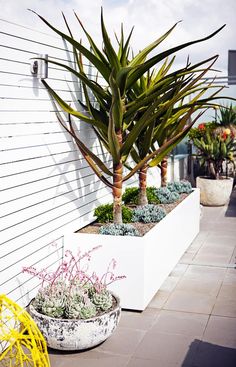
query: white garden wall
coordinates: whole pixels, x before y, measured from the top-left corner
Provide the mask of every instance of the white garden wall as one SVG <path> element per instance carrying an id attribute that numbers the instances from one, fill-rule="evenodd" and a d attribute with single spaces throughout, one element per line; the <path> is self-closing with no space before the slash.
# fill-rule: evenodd
<path id="1" fill-rule="evenodd" d="M 37 263 L 38 267 L 46 267 L 62 259 L 63 244 L 62 237 L 67 231 L 74 231 L 92 220 L 93 209 L 100 203 L 110 201 L 110 193 L 93 173 L 79 153 L 75 145 L 61 127 L 57 120 L 52 103 L 40 80 L 31 74 L 30 65 L 30 59 L 38 54 L 48 54 L 50 58 L 57 58 L 63 62 L 72 57 L 71 53 L 65 51 L 65 46 L 61 39 L 49 34 L 41 33 L 4 20 L 0 20 L 0 172 L 0 293 L 5 293 L 14 300 L 25 305 L 32 294 L 25 296 L 26 292 L 37 285 L 37 281 L 21 274 L 21 267 Z M 75 93 L 79 92 L 79 87 L 76 91 L 69 73 L 49 64 L 48 81 L 68 103 L 73 103 L 73 97 L 71 92 Z M 96 154 L 101 156 L 103 153 L 92 129 L 84 123 L 77 122 L 80 135 L 86 141 Z M 24 287 L 18 288 L 23 282 L 27 282 Z"/>

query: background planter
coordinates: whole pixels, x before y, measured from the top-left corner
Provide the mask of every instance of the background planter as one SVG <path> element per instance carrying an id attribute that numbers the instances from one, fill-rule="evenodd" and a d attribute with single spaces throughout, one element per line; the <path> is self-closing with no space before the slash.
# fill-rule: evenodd
<path id="1" fill-rule="evenodd" d="M 208 206 L 221 206 L 225 205 L 228 201 L 230 197 L 232 191 L 233 185 L 233 178 L 228 178 L 224 177 L 224 178 L 217 180 L 212 179 L 204 177 L 197 177 L 196 180 L 196 184 L 197 186 L 200 190 L 200 200 L 201 204 Z"/>
<path id="2" fill-rule="evenodd" d="M 84 320 L 72 319 L 63 319 L 50 317 L 37 312 L 34 307 L 32 301 L 29 306 L 29 312 L 45 338 L 48 346 L 54 349 L 61 350 L 81 350 L 93 347 L 104 341 L 109 337 L 110 337 L 117 327 L 120 317 L 120 313 L 121 313 L 119 297 L 114 296 L 117 302 L 117 306 L 112 310 L 99 316 Z"/>
<path id="3" fill-rule="evenodd" d="M 82 252 L 95 246 L 102 245 L 101 251 L 94 253 L 91 262 L 91 268 L 99 274 L 103 273 L 104 265 L 114 258 L 117 262 L 116 274 L 121 275 L 126 275 L 125 279 L 113 283 L 108 287 L 120 297 L 122 309 L 144 310 L 164 281 L 198 233 L 199 232 L 200 212 L 200 196 L 199 189 L 195 189 L 192 193 L 185 198 L 185 199 L 143 237 L 119 236 L 79 233 L 70 234 L 65 237 L 65 249 L 77 249 L 79 246 Z"/>

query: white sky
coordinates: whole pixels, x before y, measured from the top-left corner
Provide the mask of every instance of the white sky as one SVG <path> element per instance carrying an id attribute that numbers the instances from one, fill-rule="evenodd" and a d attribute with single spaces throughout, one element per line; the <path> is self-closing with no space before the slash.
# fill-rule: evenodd
<path id="1" fill-rule="evenodd" d="M 72 10 L 76 11 L 83 23 L 97 42 L 101 46 L 100 31 L 100 7 L 103 6 L 105 22 L 110 35 L 115 31 L 119 33 L 121 21 L 123 23 L 127 35 L 133 24 L 135 27 L 131 43 L 136 52 L 161 35 L 177 21 L 182 21 L 163 44 L 160 49 L 171 47 L 180 43 L 199 38 L 211 33 L 222 25 L 226 23 L 226 27 L 218 34 L 210 40 L 187 49 L 179 55 L 178 63 L 184 63 L 188 54 L 192 62 L 196 62 L 217 54 L 221 55 L 216 66 L 223 71 L 222 75 L 226 75 L 228 56 L 228 49 L 236 49 L 236 0 L 230 0 L 117 0 L 0 0 L 1 18 L 40 30 L 45 32 L 49 32 L 48 28 L 32 13 L 26 9 L 30 8 L 38 12 L 55 25 L 65 29 L 61 16 L 60 11 L 65 13 L 69 22 L 72 26 L 73 32 L 79 39 L 84 37 L 74 17 Z"/>

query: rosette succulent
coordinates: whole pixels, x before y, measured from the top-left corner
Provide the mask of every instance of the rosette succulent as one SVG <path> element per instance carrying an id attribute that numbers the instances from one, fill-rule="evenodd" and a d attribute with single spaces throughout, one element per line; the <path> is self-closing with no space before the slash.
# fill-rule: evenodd
<path id="1" fill-rule="evenodd" d="M 103 292 L 97 292 L 93 295 L 92 299 L 93 303 L 96 307 L 99 310 L 106 311 L 112 307 L 112 295 L 106 290 L 101 291 Z"/>
<path id="2" fill-rule="evenodd" d="M 156 205 L 150 204 L 148 204 L 144 206 L 140 206 L 133 210 L 133 214 L 132 221 L 135 222 L 143 222 L 145 223 L 158 222 L 163 219 L 166 215 L 166 213 L 164 209 L 163 208 Z"/>
<path id="3" fill-rule="evenodd" d="M 169 191 L 179 193 L 177 194 L 186 193 L 191 193 L 193 189 L 191 183 L 189 181 L 185 181 L 184 180 L 180 181 L 177 181 L 166 184 L 168 185 L 166 186 Z"/>
<path id="4" fill-rule="evenodd" d="M 107 235 L 111 235 L 130 236 L 138 236 L 140 235 L 137 229 L 133 226 L 129 224 L 112 224 L 108 225 L 100 227 L 99 234 Z"/>
<path id="5" fill-rule="evenodd" d="M 40 313 L 54 318 L 73 319 L 88 319 L 96 316 L 111 310 L 116 301 L 113 295 L 107 288 L 108 284 L 120 279 L 124 278 L 124 276 L 115 276 L 113 270 L 116 264 L 114 258 L 109 264 L 105 273 L 100 278 L 96 273 L 88 274 L 88 263 L 91 257 L 90 253 L 101 246 L 98 246 L 83 254 L 79 252 L 76 256 L 70 251 L 66 251 L 65 256 L 69 258 L 61 263 L 55 272 L 49 272 L 45 269 L 38 271 L 32 267 L 24 268 L 23 271 L 35 276 L 42 280 L 42 285 L 32 303 L 36 311 Z M 87 259 L 87 265 L 81 263 Z M 45 281 L 48 284 L 44 285 Z"/>
<path id="6" fill-rule="evenodd" d="M 178 192 L 174 191 L 170 191 L 167 187 L 159 187 L 161 188 L 157 188 L 155 192 L 157 197 L 158 197 L 160 203 L 163 204 L 169 204 L 174 202 L 179 199 L 179 195 Z"/>

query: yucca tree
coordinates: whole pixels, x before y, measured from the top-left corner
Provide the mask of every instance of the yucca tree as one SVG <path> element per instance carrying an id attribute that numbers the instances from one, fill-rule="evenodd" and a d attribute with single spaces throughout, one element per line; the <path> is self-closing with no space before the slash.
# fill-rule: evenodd
<path id="1" fill-rule="evenodd" d="M 164 145 L 154 150 L 135 166 L 127 175 L 123 176 L 123 167 L 127 160 L 134 144 L 142 131 L 152 124 L 155 119 L 156 97 L 160 95 L 159 90 L 153 90 L 151 94 L 143 98 L 138 98 L 130 104 L 126 97 L 130 91 L 135 92 L 136 82 L 156 64 L 172 54 L 190 45 L 201 42 L 210 38 L 220 31 L 223 27 L 205 38 L 185 43 L 160 53 L 147 60 L 147 56 L 171 33 L 176 24 L 162 36 L 144 49 L 138 54 L 129 59 L 130 41 L 132 30 L 125 41 L 122 29 L 117 52 L 113 47 L 105 27 L 102 12 L 101 13 L 101 29 L 104 49 L 100 50 L 75 14 L 90 44 L 90 49 L 83 46 L 81 42 L 75 40 L 66 21 L 69 36 L 53 26 L 39 14 L 40 19 L 55 32 L 72 45 L 75 56 L 77 68 L 73 68 L 67 64 L 51 60 L 48 61 L 73 73 L 71 74 L 82 82 L 85 101 L 83 105 L 85 109 L 84 113 L 73 108 L 65 101 L 43 80 L 45 86 L 58 105 L 67 113 L 93 126 L 103 144 L 112 157 L 113 165 L 111 170 L 84 144 L 76 132 L 70 119 L 69 125 L 61 121 L 66 130 L 71 134 L 88 163 L 104 184 L 112 189 L 114 202 L 113 209 L 114 223 L 122 223 L 121 209 L 122 183 L 130 178 L 146 163 L 158 155 L 166 155 L 175 143 L 179 141 L 183 133 L 177 134 Z M 84 72 L 82 61 L 82 55 L 87 59 L 103 79 L 101 84 L 90 79 L 89 75 Z M 144 108 L 146 109 L 144 116 L 131 127 L 138 111 Z M 163 109 L 169 108 L 174 101 L 167 101 Z M 97 104 L 92 104 L 90 97 L 91 92 Z M 161 108 L 159 113 L 163 112 Z"/>
<path id="2" fill-rule="evenodd" d="M 156 144 L 160 147 L 166 146 L 169 140 L 178 134 L 180 139 L 171 145 L 172 149 L 186 134 L 188 130 L 196 121 L 201 114 L 212 105 L 214 106 L 214 100 L 217 94 L 222 90 L 222 86 L 207 84 L 201 80 L 212 66 L 216 59 L 215 57 L 194 65 L 187 64 L 186 68 L 178 70 L 173 73 L 168 73 L 173 60 L 169 63 L 165 61 L 159 70 L 153 71 L 144 76 L 137 82 L 136 91 L 138 90 L 141 97 L 150 94 L 151 90 L 158 88 L 161 92 L 155 101 L 156 107 L 153 113 L 155 117 L 152 124 L 143 129 L 135 143 L 131 153 L 133 159 L 137 164 L 152 152 L 156 150 Z M 166 162 L 166 156 L 163 155 L 168 151 L 164 150 L 162 154 L 159 154 L 141 167 L 139 171 L 139 204 L 144 205 L 147 203 L 146 190 L 147 169 Z M 144 116 L 145 112 L 145 107 L 136 114 L 134 124 Z M 205 92 L 213 89 L 212 93 L 206 98 L 202 98 Z M 130 100 L 137 98 L 131 93 L 129 93 Z M 166 174 L 167 167 L 162 168 L 162 180 L 164 170 Z M 165 89 L 161 90 L 164 81 Z M 201 113 L 196 114 L 199 109 Z M 194 113 L 194 118 L 190 118 Z"/>

